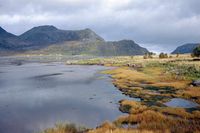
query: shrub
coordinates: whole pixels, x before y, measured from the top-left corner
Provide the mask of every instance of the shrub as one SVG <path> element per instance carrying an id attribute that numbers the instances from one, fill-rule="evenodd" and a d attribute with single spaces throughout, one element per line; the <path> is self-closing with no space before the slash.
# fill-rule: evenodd
<path id="1" fill-rule="evenodd" d="M 164 58 L 168 58 L 168 57 L 167 53 L 163 53 L 163 52 L 159 54 L 159 58 L 161 59 Z"/>
<path id="2" fill-rule="evenodd" d="M 145 55 L 143 57 L 144 59 L 153 58 L 154 53 L 152 52 L 148 52 L 150 53 L 145 53 Z"/>
<path id="3" fill-rule="evenodd" d="M 200 57 L 200 45 L 194 49 L 193 52 L 193 56 L 196 57 Z"/>

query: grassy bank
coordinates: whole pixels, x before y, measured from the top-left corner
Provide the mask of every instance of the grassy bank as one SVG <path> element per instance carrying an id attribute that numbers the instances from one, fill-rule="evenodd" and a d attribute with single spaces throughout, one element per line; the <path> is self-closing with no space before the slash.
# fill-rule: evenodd
<path id="1" fill-rule="evenodd" d="M 171 58 L 163 59 L 159 59 L 156 55 L 151 59 L 145 59 L 141 56 L 136 56 L 100 58 L 82 60 L 67 62 L 67 64 L 84 65 L 95 65 L 114 66 L 118 66 L 111 70 L 104 71 L 103 73 L 111 75 L 113 80 L 113 84 L 124 94 L 134 98 L 139 98 L 142 100 L 138 102 L 131 100 L 125 100 L 119 101 L 120 105 L 120 111 L 127 113 L 123 116 L 119 116 L 115 121 L 111 122 L 106 122 L 102 124 L 102 125 L 95 129 L 86 130 L 80 132 L 99 133 L 111 133 L 109 132 L 118 133 L 136 133 L 140 132 L 144 133 L 155 132 L 200 132 L 200 107 L 194 108 L 186 109 L 178 107 L 167 107 L 164 103 L 169 101 L 173 98 L 183 98 L 200 104 L 200 87 L 195 86 L 191 85 L 192 81 L 200 78 L 200 61 L 195 61 L 188 55 L 180 55 L 177 58 L 176 55 L 172 55 Z M 56 132 L 44 132 L 47 133 L 66 133 L 58 131 Z"/>

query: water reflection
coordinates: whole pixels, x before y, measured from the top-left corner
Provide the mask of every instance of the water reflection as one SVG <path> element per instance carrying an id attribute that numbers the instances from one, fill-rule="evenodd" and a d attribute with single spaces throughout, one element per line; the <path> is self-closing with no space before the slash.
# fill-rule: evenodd
<path id="1" fill-rule="evenodd" d="M 13 132 L 18 133 L 30 133 L 37 132 L 42 129 L 53 126 L 57 122 L 72 122 L 90 127 L 94 127 L 102 122 L 106 120 L 113 120 L 122 113 L 118 109 L 118 101 L 127 97 L 121 94 L 113 85 L 110 81 L 111 79 L 107 76 L 97 72 L 108 68 L 100 66 L 67 66 L 61 63 L 42 64 L 38 63 L 27 63 L 29 64 L 13 65 L 9 64 L 0 66 L 0 71 L 2 72 L 0 75 L 0 133 L 9 133 Z"/>

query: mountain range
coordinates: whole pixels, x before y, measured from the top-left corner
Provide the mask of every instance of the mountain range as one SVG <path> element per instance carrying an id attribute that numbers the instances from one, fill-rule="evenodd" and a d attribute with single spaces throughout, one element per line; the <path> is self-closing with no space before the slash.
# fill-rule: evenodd
<path id="1" fill-rule="evenodd" d="M 172 53 L 173 54 L 178 54 L 176 53 L 181 54 L 192 53 L 194 49 L 195 48 L 200 45 L 200 43 L 188 43 L 186 44 L 185 44 L 176 48 Z"/>
<path id="2" fill-rule="evenodd" d="M 150 51 L 140 46 L 131 40 L 111 41 L 106 41 L 90 29 L 76 30 L 62 30 L 50 25 L 46 25 L 42 26 L 35 27 L 22 34 L 18 36 L 7 32 L 7 31 L 0 27 L 0 54 L 17 53 L 33 53 L 50 54 L 54 53 L 58 54 L 77 55 L 86 55 L 109 56 L 132 55 L 142 55 Z"/>

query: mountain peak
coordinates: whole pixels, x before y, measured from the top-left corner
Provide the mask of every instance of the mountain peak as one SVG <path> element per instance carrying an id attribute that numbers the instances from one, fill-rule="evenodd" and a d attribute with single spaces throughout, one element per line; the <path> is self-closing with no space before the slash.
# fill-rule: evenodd
<path id="1" fill-rule="evenodd" d="M 93 31 L 89 28 L 86 28 L 83 30 L 88 31 Z"/>
<path id="2" fill-rule="evenodd" d="M 78 31 L 79 37 L 83 40 L 87 40 L 94 41 L 99 40 L 100 41 L 104 41 L 104 39 L 97 34 L 92 30 L 89 28 L 88 28 Z"/>
<path id="3" fill-rule="evenodd" d="M 136 43 L 132 40 L 128 39 L 122 39 L 124 40 L 120 40 L 119 42 L 130 43 Z"/>
<path id="4" fill-rule="evenodd" d="M 6 33 L 6 32 L 0 25 L 0 35 L 2 33 Z"/>
<path id="5" fill-rule="evenodd" d="M 39 26 L 32 28 L 32 30 L 36 30 L 47 31 L 51 31 L 58 30 L 55 26 L 51 25 L 42 25 L 44 26 Z"/>

